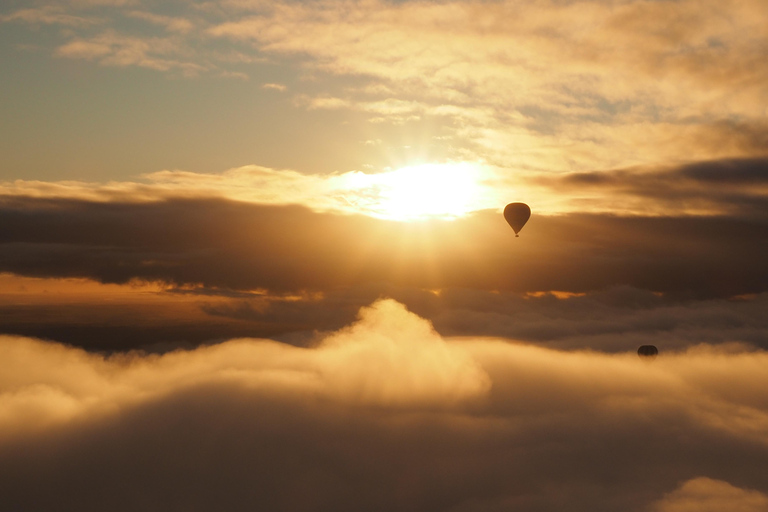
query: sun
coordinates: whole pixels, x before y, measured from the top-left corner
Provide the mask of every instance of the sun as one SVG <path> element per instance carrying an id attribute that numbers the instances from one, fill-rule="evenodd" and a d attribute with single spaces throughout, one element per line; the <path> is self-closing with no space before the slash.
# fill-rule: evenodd
<path id="1" fill-rule="evenodd" d="M 479 170 L 476 165 L 469 163 L 443 163 L 439 164 L 424 164 L 400 168 L 396 170 L 371 176 L 374 180 L 378 195 L 372 208 L 378 216 L 395 220 L 413 220 L 433 217 L 442 218 L 454 218 L 462 216 L 478 207 L 480 197 Z"/>

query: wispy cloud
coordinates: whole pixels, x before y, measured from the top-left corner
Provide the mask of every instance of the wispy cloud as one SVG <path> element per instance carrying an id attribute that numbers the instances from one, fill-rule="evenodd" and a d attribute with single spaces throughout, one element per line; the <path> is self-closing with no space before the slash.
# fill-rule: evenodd
<path id="1" fill-rule="evenodd" d="M 143 20 L 156 25 L 159 25 L 171 32 L 188 33 L 194 29 L 194 23 L 186 18 L 178 17 L 165 16 L 143 11 L 128 11 L 127 16 L 134 18 Z"/>
<path id="2" fill-rule="evenodd" d="M 384 216 L 388 194 L 400 187 L 408 190 L 409 202 L 418 203 L 418 194 L 426 193 L 425 187 L 437 194 L 443 193 L 441 179 L 448 180 L 459 170 L 471 170 L 472 192 L 462 213 L 487 209 L 499 210 L 513 196 L 534 205 L 537 214 L 582 213 L 608 213 L 645 216 L 722 215 L 764 216 L 768 197 L 768 159 L 763 157 L 691 161 L 675 165 L 640 166 L 621 169 L 599 169 L 580 172 L 542 174 L 534 170 L 510 169 L 480 163 L 450 162 L 432 165 L 432 174 L 418 179 L 432 179 L 433 183 L 417 183 L 419 168 L 392 169 L 376 172 L 351 171 L 346 173 L 310 174 L 288 169 L 275 169 L 254 165 L 238 167 L 219 173 L 196 173 L 178 170 L 165 170 L 143 175 L 136 181 L 93 183 L 74 181 L 49 182 L 20 180 L 0 183 L 0 196 L 132 202 L 159 201 L 171 198 L 218 198 L 270 205 L 300 204 L 319 212 L 337 212 Z M 111 47 L 85 44 L 71 47 L 71 51 L 96 56 L 113 52 Z M 384 103 L 370 108 L 379 115 L 393 111 L 407 115 L 410 105 Z M 312 108 L 342 108 L 346 103 L 331 99 Z M 381 140 L 367 140 L 366 145 L 382 144 Z"/>
<path id="3" fill-rule="evenodd" d="M 539 178 L 540 182 L 561 193 L 581 195 L 582 201 L 591 203 L 594 210 L 615 211 L 620 209 L 640 215 L 690 214 L 711 215 L 728 213 L 763 216 L 768 214 L 768 158 L 743 158 L 696 162 L 683 165 L 660 168 L 636 168 L 563 174 L 559 177 Z"/>
<path id="4" fill-rule="evenodd" d="M 163 71 L 178 70 L 187 75 L 195 75 L 206 70 L 204 66 L 183 58 L 183 50 L 178 41 L 166 38 L 152 38 L 146 39 L 121 35 L 113 31 L 109 31 L 93 37 L 73 40 L 57 48 L 55 54 L 61 57 L 95 60 L 104 65 L 123 67 L 130 66 L 138 66 Z"/>
<path id="5" fill-rule="evenodd" d="M 699 159 L 753 156 L 765 153 L 766 70 L 761 64 L 768 54 L 768 46 L 760 28 L 768 22 L 762 0 L 743 0 L 726 4 L 714 0 L 666 2 L 475 2 L 403 3 L 333 0 L 308 3 L 246 1 L 199 5 L 171 16 L 149 8 L 98 10 L 114 27 L 112 32 L 87 33 L 85 19 L 75 7 L 51 6 L 8 14 L 3 18 L 69 25 L 73 33 L 55 50 L 58 55 L 90 59 L 106 65 L 136 66 L 191 75 L 212 71 L 222 76 L 245 77 L 242 65 L 258 66 L 270 58 L 297 74 L 308 72 L 326 78 L 297 89 L 296 105 L 304 107 L 368 112 L 370 122 L 401 125 L 430 119 L 452 135 L 454 155 L 508 169 L 521 168 L 564 172 L 681 162 L 695 155 Z M 119 23 L 120 16 L 144 20 L 163 32 L 153 35 L 131 31 Z"/>
<path id="6" fill-rule="evenodd" d="M 484 153 L 514 161 L 516 152 L 541 147 L 569 147 L 563 152 L 575 167 L 625 165 L 685 157 L 689 150 L 667 144 L 674 132 L 693 131 L 727 118 L 762 119 L 765 102 L 764 73 L 756 60 L 765 57 L 768 47 L 754 27 L 766 17 L 759 1 L 745 1 L 735 5 L 686 1 L 671 3 L 632 2 L 616 4 L 602 2 L 560 3 L 447 3 L 326 2 L 319 4 L 275 4 L 250 17 L 220 24 L 208 30 L 214 36 L 251 42 L 263 52 L 314 56 L 307 64 L 338 75 L 363 75 L 387 85 L 394 94 L 376 101 L 418 102 L 425 111 L 447 103 L 459 107 L 483 107 L 491 113 L 482 122 L 454 111 L 467 126 L 463 136 L 480 144 Z M 372 100 L 359 95 L 334 102 L 335 107 L 365 108 Z M 518 140 L 515 135 L 516 126 L 532 136 L 532 141 Z M 567 170 L 568 162 L 537 163 Z M 321 95 L 309 105 L 329 104 Z M 722 150 L 711 157 L 739 154 Z M 713 151 L 702 143 L 696 150 Z"/>
<path id="7" fill-rule="evenodd" d="M 286 90 L 287 86 L 283 84 L 275 83 L 264 83 L 262 86 L 263 89 L 267 89 L 274 90 L 282 92 Z"/>
<path id="8" fill-rule="evenodd" d="M 98 18 L 86 16 L 80 16 L 70 13 L 62 6 L 49 5 L 37 8 L 23 9 L 15 11 L 9 14 L 0 15 L 0 22 L 23 22 L 31 24 L 61 25 L 71 27 L 83 27 L 102 23 L 104 20 Z"/>
<path id="9" fill-rule="evenodd" d="M 283 205 L 300 204 L 318 211 L 329 211 L 383 216 L 382 205 L 388 191 L 397 185 L 387 181 L 395 173 L 403 174 L 403 170 L 375 173 L 365 173 L 358 171 L 328 174 L 306 174 L 291 170 L 281 170 L 253 165 L 249 165 L 217 173 L 196 173 L 178 170 L 168 170 L 145 174 L 140 181 L 129 182 L 91 183 L 74 181 L 48 182 L 19 180 L 0 184 L 0 196 L 52 197 L 106 202 L 113 201 L 143 202 L 164 200 L 170 198 L 220 198 L 260 204 Z M 495 208 L 500 202 L 491 185 L 485 186 L 478 184 L 478 195 L 472 199 L 469 210 Z M 492 175 L 492 170 L 464 163 L 447 162 L 445 174 L 455 167 L 470 167 L 481 176 Z"/>

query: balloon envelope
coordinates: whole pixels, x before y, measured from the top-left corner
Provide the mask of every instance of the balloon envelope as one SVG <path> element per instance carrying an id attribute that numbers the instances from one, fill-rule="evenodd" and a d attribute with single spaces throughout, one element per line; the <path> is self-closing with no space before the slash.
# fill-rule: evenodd
<path id="1" fill-rule="evenodd" d="M 656 346 L 652 345 L 643 345 L 638 348 L 637 352 L 639 357 L 654 357 L 658 355 L 658 350 Z"/>
<path id="2" fill-rule="evenodd" d="M 515 203 L 511 203 L 506 206 L 503 213 L 505 219 L 517 235 L 526 223 L 530 217 L 531 211 L 528 205 L 519 202 Z"/>

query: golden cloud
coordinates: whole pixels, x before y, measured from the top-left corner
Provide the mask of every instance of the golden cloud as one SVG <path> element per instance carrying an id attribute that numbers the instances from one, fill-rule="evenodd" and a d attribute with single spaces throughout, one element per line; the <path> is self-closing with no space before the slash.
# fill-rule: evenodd
<path id="1" fill-rule="evenodd" d="M 219 345 L 157 356 L 119 355 L 108 358 L 60 345 L 22 338 L 4 337 L 2 344 L 2 405 L 0 409 L 0 435 L 6 438 L 93 416 L 115 413 L 161 396 L 205 383 L 227 382 L 269 392 L 293 392 L 310 397 L 322 397 L 347 402 L 388 406 L 451 403 L 481 395 L 487 391 L 489 383 L 486 376 L 465 352 L 444 342 L 427 321 L 421 319 L 394 301 L 384 300 L 362 310 L 357 323 L 324 339 L 319 347 L 312 349 L 297 348 L 265 340 L 233 340 Z"/>
<path id="2" fill-rule="evenodd" d="M 315 57 L 308 65 L 339 75 L 372 76 L 390 92 L 372 99 L 364 86 L 359 94 L 335 99 L 331 106 L 367 110 L 391 103 L 408 106 L 408 111 L 425 112 L 451 107 L 461 139 L 480 145 L 474 153 L 496 163 L 511 162 L 552 170 L 568 170 L 656 163 L 665 159 L 685 160 L 693 149 L 702 158 L 717 158 L 747 154 L 758 149 L 735 148 L 736 141 L 725 140 L 725 144 L 702 144 L 701 135 L 722 120 L 760 121 L 766 105 L 764 68 L 757 63 L 768 53 L 768 48 L 757 27 L 767 23 L 766 12 L 759 0 L 744 0 L 734 4 L 688 0 L 681 2 L 489 2 L 407 3 L 331 1 L 309 4 L 274 4 L 257 8 L 258 14 L 225 22 L 207 29 L 212 36 L 252 42 L 261 51 L 285 55 L 301 54 Z M 372 119 L 401 121 L 402 113 L 388 112 Z M 329 105 L 327 96 L 320 96 L 309 105 Z M 545 160 L 543 154 L 555 151 L 559 158 Z"/>
<path id="3" fill-rule="evenodd" d="M 207 3 L 173 17 L 150 10 L 121 10 L 121 16 L 142 19 L 164 31 L 152 36 L 123 27 L 92 34 L 84 17 L 60 5 L 15 11 L 2 20 L 67 24 L 73 27 L 55 53 L 63 57 L 89 59 L 109 66 L 136 66 L 193 76 L 207 72 L 244 79 L 248 76 L 241 65 L 279 58 L 295 73 L 329 74 L 331 79 L 296 87 L 295 103 L 309 108 L 346 109 L 367 113 L 369 122 L 402 124 L 428 119 L 454 138 L 449 150 L 454 158 L 487 162 L 503 169 L 529 169 L 566 172 L 687 161 L 693 153 L 702 159 L 765 155 L 766 71 L 762 64 L 768 51 L 761 29 L 768 21 L 762 0 L 730 2 L 691 0 L 668 2 L 590 0 L 581 2 L 405 2 L 327 0 L 310 3 L 274 2 L 239 2 Z M 751 141 L 755 129 L 763 134 Z"/>
<path id="4" fill-rule="evenodd" d="M 738 488 L 726 482 L 704 477 L 698 477 L 685 482 L 673 492 L 669 493 L 665 498 L 655 505 L 654 512 L 717 512 L 725 510 L 736 512 L 765 512 L 768 508 L 768 495 L 752 490 Z"/>
<path id="5" fill-rule="evenodd" d="M 171 509 L 193 496 L 203 510 L 213 510 L 215 497 L 224 491 L 236 511 L 238 503 L 267 502 L 282 510 L 352 510 L 383 502 L 389 510 L 405 510 L 415 501 L 425 504 L 420 509 L 490 511 L 512 506 L 520 510 L 557 510 L 564 500 L 574 504 L 574 510 L 649 510 L 676 512 L 699 509 L 765 511 L 764 455 L 768 449 L 768 375 L 764 370 L 768 353 L 705 349 L 662 354 L 653 362 L 642 361 L 633 353 L 611 355 L 586 351 L 561 352 L 499 339 L 444 339 L 429 324 L 392 300 L 381 300 L 362 310 L 356 323 L 326 336 L 313 348 L 298 348 L 267 340 L 243 339 L 160 355 L 124 354 L 107 357 L 48 342 L 4 336 L 0 346 L 0 475 L 15 475 L 13 487 L 0 480 L 7 503 L 41 511 L 50 500 L 68 498 L 83 511 L 112 506 L 121 511 L 134 502 L 125 491 L 139 485 L 148 500 L 167 500 Z M 114 475 L 96 489 L 84 485 L 100 473 Z M 165 477 L 143 478 L 158 463 Z M 392 490 L 383 499 L 376 489 L 383 485 Z M 39 485 L 49 486 L 50 493 L 31 493 Z M 189 482 L 203 479 L 209 485 L 189 487 Z"/>

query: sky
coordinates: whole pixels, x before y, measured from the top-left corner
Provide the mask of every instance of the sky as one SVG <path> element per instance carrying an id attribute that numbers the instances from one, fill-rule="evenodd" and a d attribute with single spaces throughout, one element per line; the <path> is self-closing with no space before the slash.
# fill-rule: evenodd
<path id="1" fill-rule="evenodd" d="M 501 511 L 768 512 L 768 138 L 768 7 L 763 0 L 216 0 L 6 0 L 0 7 L 0 456 L 0 496 L 8 509 L 24 511 L 359 511 L 494 512 Z M 533 213 L 517 238 L 501 213 L 510 202 L 525 202 Z M 638 358 L 640 345 L 658 346 L 657 358 Z"/>

